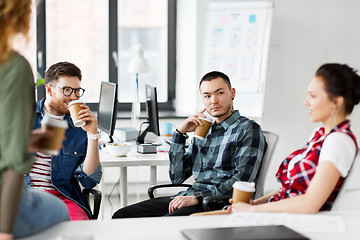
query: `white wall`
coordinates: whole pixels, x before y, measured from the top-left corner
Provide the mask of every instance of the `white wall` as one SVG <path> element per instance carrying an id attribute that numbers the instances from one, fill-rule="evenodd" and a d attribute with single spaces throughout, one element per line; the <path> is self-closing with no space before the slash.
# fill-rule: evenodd
<path id="1" fill-rule="evenodd" d="M 360 62 L 359 58 L 360 50 L 360 33 L 357 26 L 360 22 L 360 1 L 356 0 L 274 0 L 274 9 L 265 95 L 264 114 L 261 123 L 263 129 L 273 131 L 280 135 L 278 146 L 275 152 L 265 188 L 269 191 L 277 187 L 274 175 L 281 161 L 294 150 L 304 145 L 311 132 L 318 124 L 312 123 L 308 120 L 307 111 L 303 104 L 308 84 L 313 77 L 315 70 L 322 64 L 328 62 L 346 63 L 355 68 L 360 70 Z M 177 63 L 177 107 L 179 111 L 191 114 L 199 109 L 200 103 L 197 91 L 197 84 L 202 74 L 198 70 L 202 64 L 197 56 L 201 56 L 201 42 L 199 42 L 198 34 L 202 34 L 203 26 L 203 12 L 207 4 L 215 0 L 178 0 Z M 360 142 L 360 111 L 358 106 L 351 116 L 353 130 Z"/>
<path id="2" fill-rule="evenodd" d="M 197 1 L 191 0 L 181 0 L 177 2 L 177 46 L 176 53 L 177 57 L 176 74 L 176 100 L 175 98 L 176 111 L 180 114 L 184 113 L 185 114 L 193 113 L 196 109 L 197 104 L 193 104 L 198 101 L 198 92 L 196 83 L 198 82 L 197 69 L 198 64 L 197 61 L 197 29 L 196 25 L 197 21 Z"/>

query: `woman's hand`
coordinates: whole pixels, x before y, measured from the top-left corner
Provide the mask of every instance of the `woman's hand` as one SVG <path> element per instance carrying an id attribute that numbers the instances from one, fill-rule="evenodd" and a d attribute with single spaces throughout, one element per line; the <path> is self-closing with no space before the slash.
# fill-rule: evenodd
<path id="1" fill-rule="evenodd" d="M 13 235 L 8 233 L 4 233 L 0 232 L 0 240 L 12 240 L 13 239 Z"/>
<path id="2" fill-rule="evenodd" d="M 41 148 L 40 143 L 43 138 L 52 136 L 53 134 L 53 132 L 49 131 L 44 131 L 44 130 L 40 128 L 38 129 L 32 130 L 28 146 L 28 151 L 33 153 L 41 151 L 40 146 Z"/>
<path id="3" fill-rule="evenodd" d="M 229 207 L 229 211 L 232 212 L 236 211 L 243 212 L 253 212 L 254 210 L 254 206 L 248 203 L 240 202 L 233 204 Z"/>
<path id="4" fill-rule="evenodd" d="M 256 205 L 255 202 L 257 200 L 253 200 L 251 198 L 249 204 L 252 205 Z M 229 200 L 230 205 L 231 204 L 233 204 L 233 201 L 231 197 Z"/>

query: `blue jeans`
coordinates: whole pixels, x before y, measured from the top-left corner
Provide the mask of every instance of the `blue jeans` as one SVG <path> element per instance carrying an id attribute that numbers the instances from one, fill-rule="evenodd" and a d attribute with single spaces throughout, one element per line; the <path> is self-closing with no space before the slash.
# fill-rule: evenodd
<path id="1" fill-rule="evenodd" d="M 29 235 L 34 234 L 44 229 L 62 221 L 69 221 L 69 216 L 68 211 L 66 206 L 61 200 L 49 193 L 34 189 L 29 189 L 24 187 L 22 192 L 22 196 L 20 201 L 19 208 L 15 223 L 14 232 L 14 237 L 24 237 Z"/>

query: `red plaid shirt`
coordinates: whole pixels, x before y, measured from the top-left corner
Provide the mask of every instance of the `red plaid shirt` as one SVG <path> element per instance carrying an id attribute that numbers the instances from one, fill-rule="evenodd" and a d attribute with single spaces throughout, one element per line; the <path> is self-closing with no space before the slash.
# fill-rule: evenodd
<path id="1" fill-rule="evenodd" d="M 324 132 L 324 128 L 323 127 L 316 131 L 312 139 L 308 142 L 304 148 L 295 151 L 291 154 L 282 162 L 276 175 L 276 177 L 282 185 L 278 194 L 271 197 L 268 201 L 271 202 L 292 197 L 306 193 L 308 187 L 316 171 L 316 167 L 317 167 L 321 149 L 326 136 Z M 340 177 L 333 191 L 320 210 L 321 211 L 330 210 L 341 187 L 345 178 Z M 336 132 L 341 132 L 345 133 L 351 137 L 355 143 L 357 150 L 357 144 L 356 139 L 350 128 L 350 121 L 346 120 L 334 128 L 329 134 Z M 295 163 L 294 167 L 288 172 L 289 164 L 292 159 L 299 155 L 305 153 L 303 152 L 308 151 L 305 156 Z M 320 138 L 325 135 L 323 139 Z"/>

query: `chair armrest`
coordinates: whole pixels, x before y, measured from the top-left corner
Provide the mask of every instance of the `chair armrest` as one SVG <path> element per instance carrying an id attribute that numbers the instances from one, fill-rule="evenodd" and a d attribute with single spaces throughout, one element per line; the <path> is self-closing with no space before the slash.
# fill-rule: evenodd
<path id="1" fill-rule="evenodd" d="M 97 219 L 99 214 L 100 206 L 102 198 L 102 194 L 101 191 L 94 189 L 83 189 L 82 193 L 82 197 L 84 201 L 86 208 L 91 212 L 92 212 L 89 204 L 89 195 L 92 194 L 94 199 L 94 204 L 93 213 L 91 214 L 91 218 L 93 219 Z"/>
<path id="2" fill-rule="evenodd" d="M 154 194 L 153 193 L 155 189 L 159 188 L 176 187 L 192 187 L 192 185 L 190 184 L 161 184 L 159 185 L 155 185 L 148 188 L 148 195 L 150 199 L 153 199 L 154 198 Z"/>
<path id="3" fill-rule="evenodd" d="M 222 195 L 218 196 L 206 196 L 203 200 L 203 205 L 204 211 L 210 211 L 214 210 L 210 206 L 211 204 L 216 205 L 215 210 L 217 210 L 219 209 L 219 206 L 221 206 L 220 209 L 225 206 L 228 205 L 230 205 L 229 200 L 232 197 L 229 195 Z"/>

